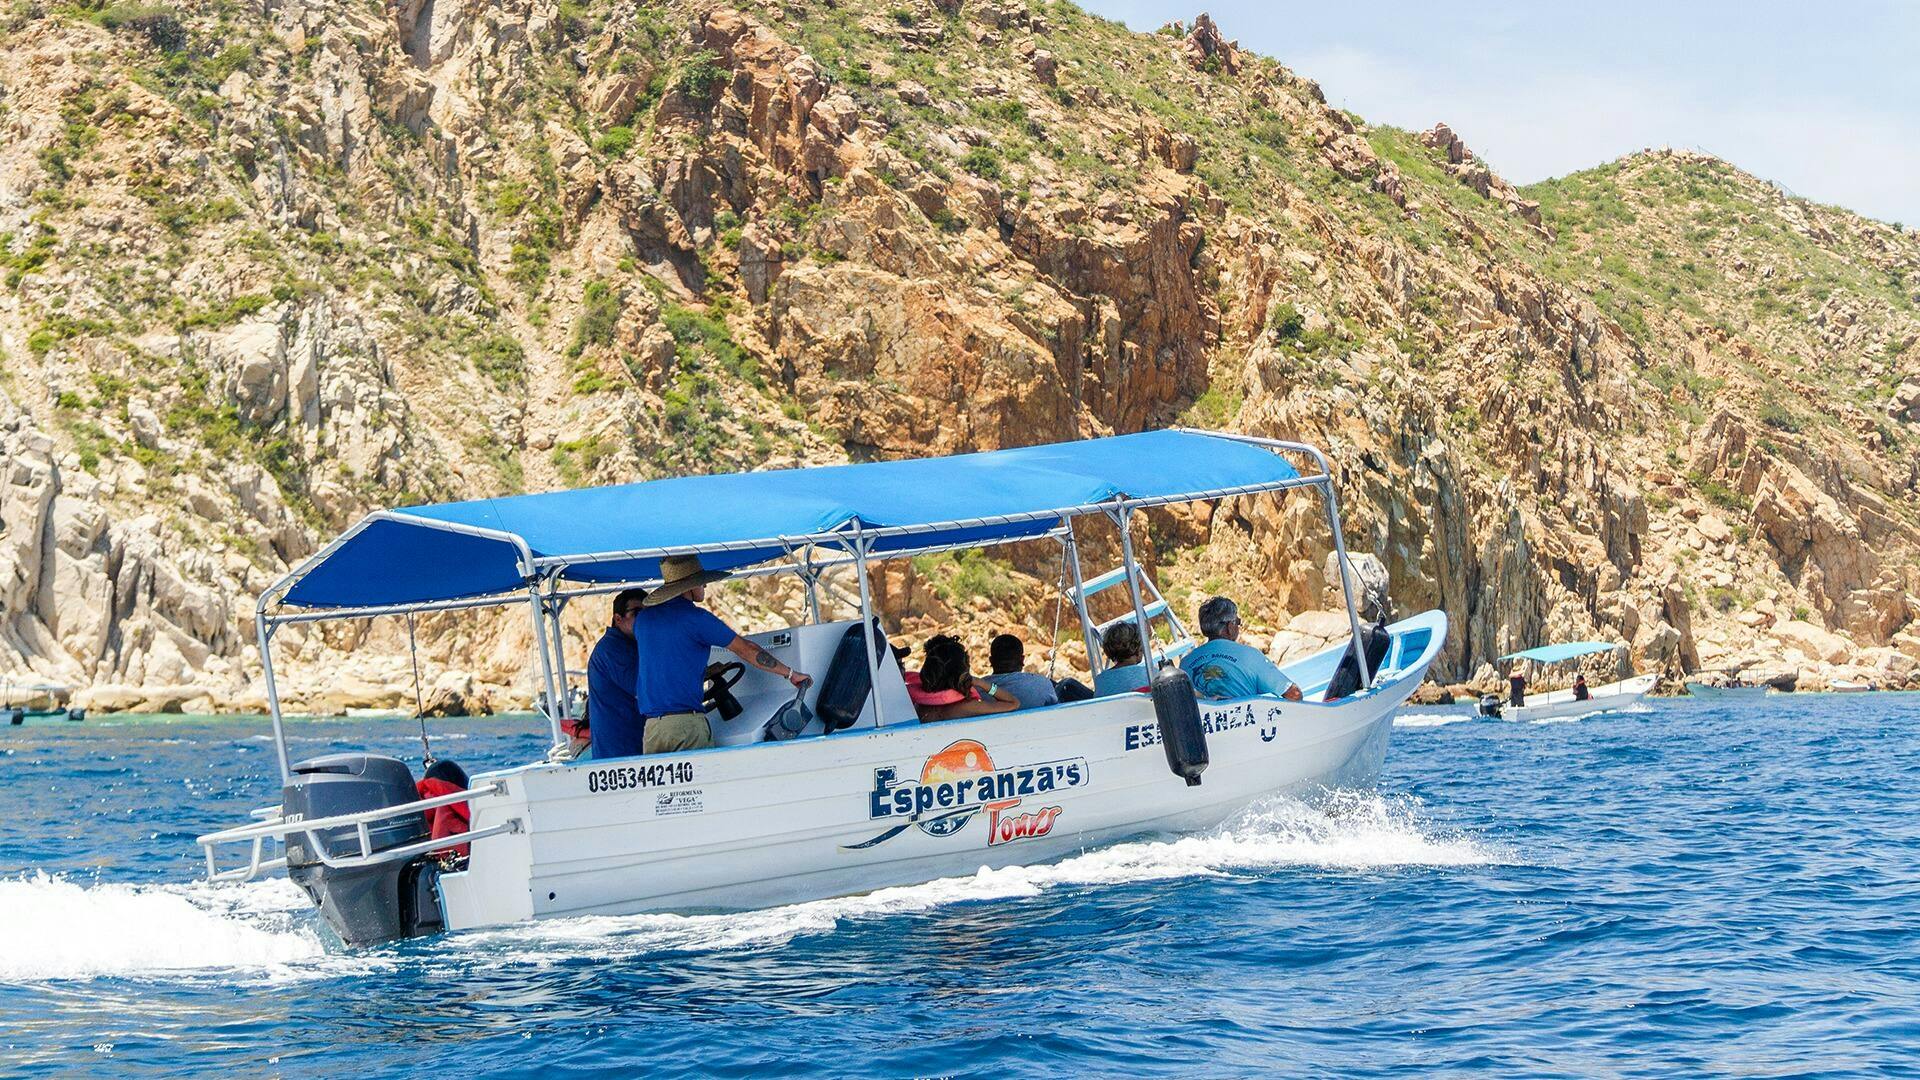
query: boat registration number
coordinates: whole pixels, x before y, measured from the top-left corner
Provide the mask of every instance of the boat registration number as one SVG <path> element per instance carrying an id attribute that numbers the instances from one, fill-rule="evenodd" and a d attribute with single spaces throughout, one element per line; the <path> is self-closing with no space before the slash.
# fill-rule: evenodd
<path id="1" fill-rule="evenodd" d="M 691 783 L 695 779 L 694 763 L 689 761 L 671 762 L 595 769 L 588 772 L 587 782 L 590 793 L 602 793 Z"/>

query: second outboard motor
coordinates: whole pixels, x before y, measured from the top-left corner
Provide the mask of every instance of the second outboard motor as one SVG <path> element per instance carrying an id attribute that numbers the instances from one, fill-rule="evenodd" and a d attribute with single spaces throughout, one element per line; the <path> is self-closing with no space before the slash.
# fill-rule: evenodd
<path id="1" fill-rule="evenodd" d="M 1477 712 L 1484 717 L 1501 717 L 1503 704 L 1499 694 L 1486 694 L 1479 698 Z"/>
<path id="2" fill-rule="evenodd" d="M 404 860 L 346 869 L 326 866 L 304 832 L 285 837 L 289 877 L 310 895 L 323 915 L 347 943 L 357 945 L 383 942 L 417 933 L 422 921 L 438 922 L 438 911 L 417 912 L 422 868 L 414 865 L 422 860 Z M 398 759 L 371 754 L 343 753 L 309 759 L 292 766 L 291 777 L 283 792 L 283 810 L 290 820 L 310 820 L 410 803 L 419 799 L 410 769 Z M 374 853 L 428 839 L 425 815 L 411 813 L 367 823 Z M 326 855 L 338 859 L 360 856 L 357 826 L 345 825 L 316 831 Z"/>
<path id="3" fill-rule="evenodd" d="M 1210 760 L 1205 730 L 1196 695 L 1189 677 L 1185 672 L 1170 664 L 1164 664 L 1151 682 L 1151 695 L 1169 768 L 1174 774 L 1183 778 L 1188 786 L 1198 786 Z"/>

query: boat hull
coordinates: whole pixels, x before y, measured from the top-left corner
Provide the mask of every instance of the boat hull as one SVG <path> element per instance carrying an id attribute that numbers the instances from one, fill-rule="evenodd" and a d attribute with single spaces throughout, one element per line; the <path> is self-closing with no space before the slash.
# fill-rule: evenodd
<path id="1" fill-rule="evenodd" d="M 441 875 L 439 888 L 449 930 L 560 916 L 752 909 L 972 873 L 984 867 L 1039 863 L 1135 836 L 1188 832 L 1219 824 L 1261 797 L 1374 783 L 1384 762 L 1393 712 L 1417 686 L 1445 637 L 1445 617 L 1434 612 L 1394 625 L 1396 643 L 1385 678 L 1365 694 L 1333 703 L 1271 699 L 1203 704 L 1211 761 L 1200 785 L 1189 787 L 1169 771 L 1150 697 L 1134 694 L 967 720 L 901 724 L 802 740 L 601 762 L 534 765 L 475 779 L 501 782 L 504 792 L 472 804 L 476 830 L 518 818 L 522 829 L 475 841 L 468 870 Z M 1343 645 L 1287 669 L 1311 691 L 1330 673 Z"/>

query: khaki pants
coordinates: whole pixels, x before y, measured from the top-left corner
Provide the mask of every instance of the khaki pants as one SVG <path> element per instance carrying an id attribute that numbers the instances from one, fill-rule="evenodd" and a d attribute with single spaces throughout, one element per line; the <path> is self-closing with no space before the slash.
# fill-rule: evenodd
<path id="1" fill-rule="evenodd" d="M 702 714 L 689 712 L 669 714 L 648 718 L 645 722 L 643 741 L 643 754 L 654 754 L 712 747 L 714 743 L 707 718 Z"/>

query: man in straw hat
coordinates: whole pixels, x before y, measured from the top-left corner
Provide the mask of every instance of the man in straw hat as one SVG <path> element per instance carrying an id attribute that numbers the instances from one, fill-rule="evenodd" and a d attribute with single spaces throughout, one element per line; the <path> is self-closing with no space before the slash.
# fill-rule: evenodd
<path id="1" fill-rule="evenodd" d="M 718 617 L 697 605 L 705 599 L 705 586 L 730 576 L 725 572 L 704 570 L 696 556 L 671 556 L 661 561 L 662 584 L 645 598 L 630 628 L 637 652 L 635 703 L 644 723 L 643 752 L 649 754 L 712 747 L 712 734 L 702 706 L 704 674 L 711 648 L 726 648 L 754 667 L 786 679 L 799 689 L 811 684 L 811 677 L 782 664 L 764 648 L 739 636 Z"/>

